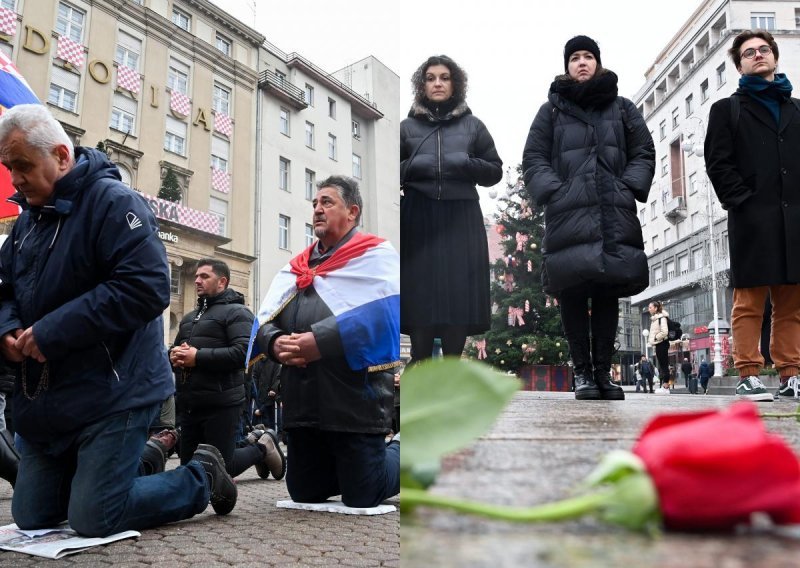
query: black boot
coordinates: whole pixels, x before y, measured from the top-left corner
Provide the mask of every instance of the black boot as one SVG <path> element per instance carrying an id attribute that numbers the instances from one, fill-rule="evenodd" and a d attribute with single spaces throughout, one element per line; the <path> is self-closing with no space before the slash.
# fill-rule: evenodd
<path id="1" fill-rule="evenodd" d="M 600 398 L 604 400 L 624 400 L 625 398 L 623 389 L 611 380 L 611 362 L 614 349 L 615 338 L 605 338 L 593 339 L 592 359 L 594 370 L 594 380 L 600 392 Z"/>
<path id="2" fill-rule="evenodd" d="M 575 397 L 576 400 L 596 400 L 600 399 L 600 392 L 593 378 L 590 360 L 589 343 L 589 337 L 582 338 L 567 337 L 570 349 L 570 353 L 573 363 L 573 377 Z"/>
<path id="3" fill-rule="evenodd" d="M 15 485 L 19 461 L 19 455 L 14 445 L 12 436 L 6 429 L 0 432 L 0 477 L 8 481 L 13 486 Z"/>

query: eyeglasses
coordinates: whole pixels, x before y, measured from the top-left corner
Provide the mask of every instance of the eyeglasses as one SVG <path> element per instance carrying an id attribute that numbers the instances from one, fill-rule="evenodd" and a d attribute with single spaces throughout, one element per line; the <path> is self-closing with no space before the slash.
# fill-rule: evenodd
<path id="1" fill-rule="evenodd" d="M 741 56 L 746 59 L 750 59 L 754 58 L 757 51 L 761 56 L 766 56 L 770 54 L 773 50 L 767 45 L 762 45 L 758 48 L 749 48 L 742 52 Z"/>

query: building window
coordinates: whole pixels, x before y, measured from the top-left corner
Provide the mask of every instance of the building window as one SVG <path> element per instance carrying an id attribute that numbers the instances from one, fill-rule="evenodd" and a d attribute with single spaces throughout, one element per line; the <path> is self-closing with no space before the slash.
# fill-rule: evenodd
<path id="1" fill-rule="evenodd" d="M 708 92 L 708 79 L 706 79 L 700 84 L 701 94 L 701 103 L 703 103 L 707 101 L 709 97 Z"/>
<path id="2" fill-rule="evenodd" d="M 188 95 L 188 87 L 189 67 L 183 63 L 173 58 L 170 58 L 168 73 L 167 87 L 172 91 L 176 91 L 185 95 Z"/>
<path id="3" fill-rule="evenodd" d="M 71 112 L 77 112 L 78 95 L 80 80 L 80 76 L 55 65 L 52 69 L 52 75 L 48 97 L 48 102 L 58 107 Z"/>
<path id="4" fill-rule="evenodd" d="M 178 155 L 185 156 L 187 129 L 187 124 L 167 115 L 164 149 Z"/>
<path id="5" fill-rule="evenodd" d="M 333 98 L 328 98 L 328 113 L 330 118 L 336 119 L 336 102 Z"/>
<path id="6" fill-rule="evenodd" d="M 678 107 L 677 107 L 672 110 L 672 130 L 676 129 L 679 125 L 679 111 Z"/>
<path id="7" fill-rule="evenodd" d="M 279 215 L 278 234 L 278 245 L 280 249 L 289 250 L 290 217 L 283 215 Z"/>
<path id="8" fill-rule="evenodd" d="M 115 54 L 115 62 L 119 65 L 125 66 L 138 71 L 138 63 L 141 51 L 142 41 L 124 32 L 119 31 L 117 44 Z"/>
<path id="9" fill-rule="evenodd" d="M 336 136 L 329 133 L 328 138 L 328 155 L 330 159 L 335 160 L 337 159 L 337 145 Z"/>
<path id="10" fill-rule="evenodd" d="M 305 197 L 307 201 L 312 201 L 314 196 L 315 190 L 315 186 L 316 180 L 314 171 L 307 169 L 305 171 Z"/>
<path id="11" fill-rule="evenodd" d="M 289 136 L 289 111 L 284 108 L 280 108 L 279 115 L 279 131 L 283 134 Z"/>
<path id="12" fill-rule="evenodd" d="M 702 246 L 691 250 L 693 270 L 698 270 L 704 268 L 703 251 Z"/>
<path id="13" fill-rule="evenodd" d="M 172 22 L 179 27 L 187 31 L 190 31 L 190 26 L 191 20 L 190 16 L 184 13 L 179 10 L 173 8 L 172 17 Z"/>
<path id="14" fill-rule="evenodd" d="M 304 99 L 306 103 L 310 106 L 314 107 L 314 87 L 307 83 L 306 82 L 304 92 Z"/>
<path id="15" fill-rule="evenodd" d="M 693 94 L 691 94 L 686 97 L 685 101 L 685 105 L 686 115 L 687 117 L 691 115 L 693 112 Z"/>
<path id="16" fill-rule="evenodd" d="M 689 258 L 688 254 L 683 254 L 678 257 L 678 270 L 680 275 L 688 273 L 689 269 Z"/>
<path id="17" fill-rule="evenodd" d="M 354 178 L 361 179 L 362 177 L 361 157 L 356 154 L 352 154 L 352 174 Z"/>
<path id="18" fill-rule="evenodd" d="M 225 87 L 215 83 L 213 90 L 212 105 L 214 112 L 230 115 L 230 99 L 231 91 Z"/>
<path id="19" fill-rule="evenodd" d="M 751 23 L 750 28 L 752 29 L 775 30 L 775 12 L 768 13 L 766 12 L 753 12 L 750 19 Z"/>
<path id="20" fill-rule="evenodd" d="M 664 246 L 667 246 L 672 243 L 672 233 L 671 228 L 667 227 L 664 231 Z"/>
<path id="21" fill-rule="evenodd" d="M 661 175 L 663 176 L 667 175 L 669 171 L 669 167 L 668 158 L 667 156 L 662 156 L 660 160 L 661 171 Z"/>
<path id="22" fill-rule="evenodd" d="M 726 83 L 725 70 L 725 63 L 723 63 L 718 67 L 716 68 L 716 72 L 717 86 L 718 88 L 722 86 Z"/>
<path id="23" fill-rule="evenodd" d="M 651 220 L 655 220 L 656 216 L 656 201 L 651 201 L 650 206 Z"/>
<path id="24" fill-rule="evenodd" d="M 305 224 L 305 246 L 308 247 L 312 245 L 315 239 L 315 236 L 313 226 L 309 224 Z"/>
<path id="25" fill-rule="evenodd" d="M 315 137 L 314 124 L 310 122 L 306 121 L 305 124 L 305 145 L 313 150 L 315 142 Z"/>
<path id="26" fill-rule="evenodd" d="M 15 9 L 15 1 L 17 0 L 0 0 L 0 7 L 10 10 L 14 11 Z"/>
<path id="27" fill-rule="evenodd" d="M 231 56 L 231 47 L 232 45 L 230 40 L 220 34 L 216 34 L 215 45 L 218 50 L 227 56 Z"/>
<path id="28" fill-rule="evenodd" d="M 279 181 L 278 185 L 279 189 L 285 191 L 289 191 L 290 173 L 290 162 L 287 158 L 279 157 Z"/>
<path id="29" fill-rule="evenodd" d="M 352 133 L 353 137 L 357 139 L 360 139 L 360 124 L 357 120 L 353 120 L 351 121 Z"/>
<path id="30" fill-rule="evenodd" d="M 695 212 L 690 214 L 690 228 L 692 232 L 696 231 L 700 228 L 698 218 L 698 212 Z"/>
<path id="31" fill-rule="evenodd" d="M 693 194 L 697 192 L 697 174 L 696 172 L 691 174 L 690 174 L 688 179 L 689 185 L 689 194 Z"/>
<path id="32" fill-rule="evenodd" d="M 653 235 L 652 238 L 652 247 L 654 252 L 658 250 L 659 248 L 659 239 L 658 235 Z M 656 283 L 660 283 L 660 276 L 656 281 Z M 660 267 L 656 269 L 659 271 L 659 277 L 660 275 Z"/>
<path id="33" fill-rule="evenodd" d="M 170 264 L 170 293 L 173 295 L 180 295 L 182 292 L 182 279 L 181 268 L 174 264 Z"/>
<path id="34" fill-rule="evenodd" d="M 659 125 L 659 130 L 660 140 L 664 140 L 666 137 L 666 120 L 662 120 Z"/>
<path id="35" fill-rule="evenodd" d="M 286 80 L 286 75 L 283 71 L 275 70 L 275 74 L 277 81 L 281 84 L 283 84 Z"/>
<path id="36" fill-rule="evenodd" d="M 219 221 L 218 230 L 218 234 L 224 236 L 226 233 L 226 222 L 228 205 L 226 201 L 212 196 L 209 202 L 209 212 L 217 217 Z"/>
<path id="37" fill-rule="evenodd" d="M 82 38 L 85 16 L 85 12 L 66 3 L 60 1 L 58 9 L 58 13 L 56 25 L 56 31 L 59 35 L 67 37 L 76 43 L 82 44 Z"/>
<path id="38" fill-rule="evenodd" d="M 796 29 L 800 29 L 800 8 L 795 8 L 795 25 Z"/>
<path id="39" fill-rule="evenodd" d="M 132 133 L 135 128 L 137 105 L 136 101 L 126 96 L 116 92 L 113 97 L 110 127 L 121 132 L 128 133 Z"/>
<path id="40" fill-rule="evenodd" d="M 229 169 L 230 142 L 229 141 L 217 136 L 212 136 L 211 153 L 211 164 L 212 168 L 228 173 Z"/>
<path id="41" fill-rule="evenodd" d="M 646 212 L 645 208 L 641 208 L 639 211 L 639 217 L 640 223 L 643 227 L 646 223 Z"/>
<path id="42" fill-rule="evenodd" d="M 675 264 L 674 260 L 667 260 L 664 265 L 667 280 L 671 279 L 675 277 Z"/>

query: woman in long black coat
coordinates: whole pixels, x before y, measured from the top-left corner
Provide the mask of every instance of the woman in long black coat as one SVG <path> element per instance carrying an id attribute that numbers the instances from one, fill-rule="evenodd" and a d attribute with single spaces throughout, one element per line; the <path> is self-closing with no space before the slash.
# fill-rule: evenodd
<path id="1" fill-rule="evenodd" d="M 412 76 L 415 99 L 408 116 L 400 125 L 401 187 L 401 331 L 411 337 L 413 362 L 431 357 L 435 337 L 441 338 L 444 355 L 460 356 L 467 336 L 487 331 L 490 325 L 489 269 L 487 239 L 476 185 L 491 186 L 502 180 L 502 164 L 491 136 L 483 123 L 473 115 L 466 103 L 467 80 L 465 72 L 448 56 L 434 56 L 427 59 Z"/>
<path id="2" fill-rule="evenodd" d="M 622 389 L 611 381 L 610 371 L 618 321 L 618 298 L 642 292 L 648 285 L 648 269 L 635 200 L 646 202 L 654 172 L 654 146 L 645 122 L 631 101 L 617 95 L 617 75 L 602 67 L 599 48 L 594 40 L 585 36 L 577 36 L 567 42 L 564 51 L 565 74 L 556 77 L 550 88 L 548 102 L 542 105 L 531 127 L 523 155 L 524 180 L 533 200 L 545 210 L 542 277 L 545 291 L 559 298 L 563 326 L 574 367 L 576 399 L 625 399 Z"/>

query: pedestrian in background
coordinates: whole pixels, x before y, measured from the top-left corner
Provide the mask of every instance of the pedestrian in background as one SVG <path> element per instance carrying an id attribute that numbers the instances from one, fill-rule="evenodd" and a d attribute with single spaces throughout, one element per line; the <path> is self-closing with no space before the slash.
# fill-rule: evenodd
<path id="1" fill-rule="evenodd" d="M 704 394 L 708 394 L 708 384 L 710 379 L 713 375 L 713 369 L 711 365 L 702 357 L 700 364 L 698 368 L 698 376 L 701 386 L 703 390 Z"/>
<path id="2" fill-rule="evenodd" d="M 632 102 L 618 95 L 616 74 L 602 66 L 599 47 L 595 41 L 585 36 L 576 36 L 566 43 L 563 54 L 564 74 L 558 75 L 550 86 L 548 101 L 541 106 L 529 131 L 522 162 L 526 187 L 537 205 L 543 206 L 546 220 L 543 247 L 542 279 L 544 290 L 558 298 L 564 330 L 572 358 L 576 399 L 624 400 L 623 389 L 611 380 L 610 372 L 619 316 L 618 298 L 637 294 L 648 286 L 649 276 L 640 223 L 636 215 L 636 201 L 646 202 L 654 172 L 654 145 L 646 123 Z"/>
<path id="3" fill-rule="evenodd" d="M 748 31 L 736 35 L 728 52 L 741 76 L 738 89 L 732 96 L 718 101 L 711 107 L 705 145 L 705 158 L 708 175 L 721 204 L 728 212 L 731 284 L 734 288 L 731 321 L 734 340 L 734 365 L 740 374 L 735 396 L 756 401 L 772 401 L 773 397 L 757 377 L 766 362 L 758 349 L 767 295 L 772 301 L 772 326 L 770 354 L 780 375 L 778 395 L 786 398 L 795 396 L 800 365 L 800 215 L 800 170 L 797 166 L 797 157 L 800 152 L 800 100 L 791 98 L 792 86 L 787 76 L 777 72 L 779 49 L 772 35 L 764 30 Z"/>
<path id="4" fill-rule="evenodd" d="M 688 357 L 684 357 L 683 361 L 681 365 L 681 371 L 684 377 L 685 385 L 688 390 L 689 387 L 689 381 L 691 377 L 692 371 L 692 366 L 690 362 Z"/>
<path id="5" fill-rule="evenodd" d="M 669 348 L 668 329 L 668 321 L 669 315 L 660 301 L 654 301 L 649 303 L 648 310 L 651 316 L 651 325 L 648 340 L 650 345 L 654 347 L 657 361 L 662 388 L 668 388 L 671 382 L 668 355 Z"/>
<path id="6" fill-rule="evenodd" d="M 467 74 L 451 58 L 442 55 L 429 57 L 412 76 L 414 100 L 408 117 L 400 124 L 401 196 L 401 331 L 411 336 L 412 364 L 431 357 L 435 339 L 440 338 L 444 356 L 461 356 L 467 336 L 487 331 L 490 326 L 489 263 L 487 238 L 476 185 L 491 186 L 502 180 L 502 163 L 488 129 L 471 111 L 466 102 Z"/>

